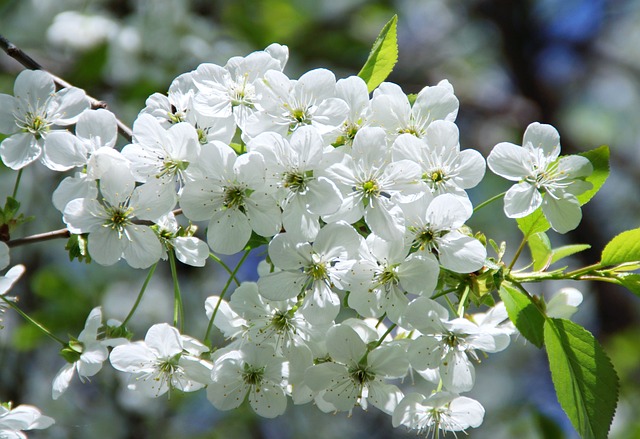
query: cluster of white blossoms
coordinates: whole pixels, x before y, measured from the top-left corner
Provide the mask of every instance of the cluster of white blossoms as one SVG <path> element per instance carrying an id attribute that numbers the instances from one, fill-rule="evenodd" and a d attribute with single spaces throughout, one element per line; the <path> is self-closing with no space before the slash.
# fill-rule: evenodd
<path id="1" fill-rule="evenodd" d="M 225 66 L 205 64 L 176 78 L 166 94 L 153 94 L 133 125 L 133 141 L 118 152 L 116 117 L 106 109 L 92 110 L 83 92 L 71 88 L 57 91 L 48 73 L 26 70 L 16 79 L 15 96 L 0 95 L 0 131 L 10 135 L 0 146 L 2 161 L 17 170 L 38 159 L 53 171 L 74 171 L 55 190 L 52 201 L 72 234 L 85 235 L 91 259 L 106 266 L 123 259 L 133 268 L 148 268 L 172 251 L 182 263 L 203 266 L 210 253 L 229 255 L 268 242 L 268 256 L 257 282 L 243 282 L 228 299 L 208 297 L 205 306 L 207 316 L 230 342 L 213 352 L 203 343 L 165 323 L 153 325 L 142 342 L 106 338 L 99 307 L 91 312 L 84 331 L 70 344 L 65 357 L 69 362 L 55 378 L 53 396 L 61 396 L 76 370 L 81 378 L 96 374 L 108 357 L 114 369 L 130 374 L 129 388 L 153 397 L 174 390 L 189 392 L 205 388 L 210 402 L 220 411 L 237 407 L 247 399 L 256 413 L 269 418 L 283 414 L 288 404 L 313 403 L 325 413 L 373 406 L 391 416 L 393 424 L 425 432 L 460 431 L 481 425 L 485 411 L 480 403 L 463 395 L 475 386 L 475 364 L 483 354 L 504 351 L 515 331 L 501 302 L 484 313 L 469 314 L 464 285 L 487 269 L 487 250 L 466 225 L 474 210 L 466 191 L 482 181 L 486 162 L 478 151 L 460 148 L 456 119 L 459 104 L 451 84 L 445 80 L 409 98 L 396 84 L 382 83 L 370 96 L 365 81 L 355 76 L 337 80 L 331 70 L 315 69 L 294 80 L 282 73 L 289 55 L 287 47 L 274 44 L 261 51 L 230 59 Z M 523 218 L 540 206 L 554 229 L 562 233 L 577 227 L 581 210 L 575 196 L 589 188 L 590 161 L 581 157 L 559 158 L 559 138 L 552 126 L 533 124 L 526 130 L 523 146 L 499 143 L 487 159 L 492 172 L 518 183 L 505 194 L 505 215 Z M 193 235 L 197 228 L 178 224 L 179 219 L 206 223 L 206 242 Z M 448 309 L 433 299 L 452 291 Z"/>

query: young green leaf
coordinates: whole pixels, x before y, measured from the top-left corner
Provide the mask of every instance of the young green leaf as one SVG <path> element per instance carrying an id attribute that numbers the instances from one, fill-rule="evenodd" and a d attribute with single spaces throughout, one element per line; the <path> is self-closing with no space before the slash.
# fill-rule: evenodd
<path id="1" fill-rule="evenodd" d="M 533 267 L 534 271 L 540 271 L 546 269 L 550 264 L 552 253 L 551 245 L 548 236 L 543 231 L 530 236 L 527 242 L 533 262 Z"/>
<path id="2" fill-rule="evenodd" d="M 640 297 L 640 274 L 632 273 L 623 273 L 618 276 L 619 283 L 633 293 Z"/>
<path id="3" fill-rule="evenodd" d="M 550 225 L 544 216 L 541 208 L 538 209 L 529 215 L 523 218 L 517 218 L 518 227 L 527 238 L 534 234 L 543 232 L 547 231 L 550 227 Z"/>
<path id="4" fill-rule="evenodd" d="M 601 264 L 605 266 L 615 265 L 628 262 L 640 261 L 640 228 L 626 231 L 614 237 L 605 247 L 602 253 L 601 260 Z"/>
<path id="5" fill-rule="evenodd" d="M 367 83 L 368 91 L 371 92 L 388 77 L 396 63 L 398 57 L 397 34 L 397 15 L 394 15 L 390 21 L 384 26 L 374 43 L 368 58 L 358 75 L 361 78 Z"/>
<path id="6" fill-rule="evenodd" d="M 531 298 L 517 289 L 503 283 L 499 290 L 500 297 L 504 303 L 510 320 L 514 323 L 516 327 L 523 336 L 540 349 L 544 344 L 543 330 L 545 316 L 531 299 Z"/>
<path id="7" fill-rule="evenodd" d="M 550 265 L 564 258 L 591 248 L 591 246 L 587 244 L 577 244 L 573 245 L 562 246 L 552 250 L 551 260 Z"/>
<path id="8" fill-rule="evenodd" d="M 610 170 L 609 167 L 609 146 L 603 145 L 595 149 L 579 154 L 589 159 L 593 167 L 593 173 L 585 180 L 593 184 L 593 188 L 577 196 L 579 202 L 582 205 L 586 204 L 599 190 L 608 178 Z"/>
<path id="9" fill-rule="evenodd" d="M 580 435 L 584 439 L 606 439 L 617 404 L 619 381 L 610 360 L 593 336 L 582 327 L 568 320 L 549 318 L 544 323 L 544 336 L 552 377 L 558 400 L 563 409 Z"/>

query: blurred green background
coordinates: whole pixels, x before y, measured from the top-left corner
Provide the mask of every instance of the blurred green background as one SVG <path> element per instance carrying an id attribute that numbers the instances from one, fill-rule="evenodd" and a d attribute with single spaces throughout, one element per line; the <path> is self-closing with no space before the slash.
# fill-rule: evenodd
<path id="1" fill-rule="evenodd" d="M 583 210 L 582 226 L 565 237 L 552 235 L 553 244 L 588 243 L 593 247 L 571 263 L 584 265 L 596 262 L 605 243 L 618 232 L 639 226 L 640 194 L 640 2 L 633 0 L 402 0 L 372 1 L 350 0 L 190 0 L 0 0 L 0 33 L 33 56 L 49 70 L 105 102 L 124 121 L 130 125 L 152 92 L 165 92 L 174 77 L 207 61 L 223 65 L 230 56 L 245 55 L 275 42 L 290 46 L 290 60 L 285 71 L 292 79 L 317 66 L 332 69 L 338 78 L 358 73 L 377 34 L 393 14 L 398 14 L 399 61 L 389 80 L 398 83 L 409 94 L 447 77 L 460 100 L 459 124 L 462 148 L 477 148 L 485 157 L 498 141 L 520 143 L 525 127 L 533 120 L 552 124 L 560 131 L 563 153 L 575 153 L 606 144 L 610 146 L 612 175 L 602 191 Z M 108 365 L 91 382 L 80 385 L 76 378 L 68 392 L 54 404 L 50 396 L 52 378 L 64 362 L 52 344 L 11 312 L 6 312 L 0 334 L 0 400 L 34 404 L 58 421 L 50 430 L 29 432 L 31 438 L 297 438 L 301 437 L 358 438 L 416 437 L 414 433 L 392 428 L 390 418 L 374 410 L 327 416 L 310 406 L 289 407 L 285 416 L 271 421 L 256 418 L 248 408 L 221 414 L 207 402 L 203 392 L 146 400 L 128 391 Z M 121 264 L 106 268 L 68 262 L 61 241 L 43 243 L 12 251 L 12 263 L 26 263 L 28 273 L 15 290 L 22 306 L 62 337 L 79 333 L 92 306 L 102 305 L 107 318 L 124 318 L 146 275 Z M 470 438 L 572 438 L 576 436 L 556 401 L 544 354 L 520 338 L 505 352 L 489 356 L 477 369 L 477 384 L 470 396 L 479 400 L 487 410 L 483 427 L 468 432 Z M 579 285 L 586 299 L 575 319 L 595 333 L 614 362 L 622 382 L 621 399 L 610 437 L 623 439 L 640 437 L 637 408 L 640 404 L 640 337 L 639 298 L 614 285 Z M 61 177 L 36 164 L 25 169 L 20 195 L 25 214 L 38 216 L 16 233 L 21 236 L 64 227 L 59 214 L 50 206 L 49 195 Z M 203 306 L 204 297 L 219 293 L 226 276 L 211 264 L 202 271 L 183 267 L 181 284 L 187 298 L 187 333 L 198 336 L 206 325 Z M 171 320 L 171 286 L 162 276 L 155 276 L 133 328 L 141 339 L 151 323 Z M 515 246 L 519 239 L 515 225 L 495 220 L 496 210 L 483 209 L 470 224 L 496 240 Z M 12 93 L 13 81 L 22 66 L 0 52 L 0 93 Z M 508 188 L 508 183 L 487 175 L 484 185 L 470 194 L 476 203 Z M 0 187 L 9 196 L 16 174 L 2 168 Z M 255 269 L 248 265 L 241 275 L 243 279 L 256 279 Z"/>

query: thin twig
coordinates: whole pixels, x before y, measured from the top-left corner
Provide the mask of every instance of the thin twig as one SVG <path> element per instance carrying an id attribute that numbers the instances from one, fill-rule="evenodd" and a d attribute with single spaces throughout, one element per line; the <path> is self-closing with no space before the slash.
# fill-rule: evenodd
<path id="1" fill-rule="evenodd" d="M 58 88 L 69 88 L 73 86 L 66 81 L 49 72 L 40 64 L 14 44 L 9 41 L 3 36 L 0 33 L 0 47 L 11 57 L 28 69 L 47 71 L 52 77 L 55 83 Z M 132 130 L 120 120 L 116 119 L 117 126 L 119 132 L 128 142 L 132 142 Z M 87 96 L 91 104 L 91 108 L 96 109 L 100 108 L 104 109 L 108 108 L 106 102 L 96 99 L 88 95 Z"/>
<path id="2" fill-rule="evenodd" d="M 38 234 L 33 235 L 8 241 L 6 244 L 10 247 L 15 247 L 28 244 L 56 239 L 63 238 L 67 238 L 71 235 L 68 229 L 64 228 L 65 229 L 61 229 Z"/>
<path id="3" fill-rule="evenodd" d="M 71 235 L 67 228 L 36 234 L 25 237 L 7 241 L 6 243 L 9 248 L 14 247 L 56 239 L 65 238 L 69 238 Z M 134 220 L 132 223 L 144 225 L 153 225 L 153 221 L 141 220 Z M 182 214 L 182 209 L 179 208 L 172 211 L 175 217 Z"/>

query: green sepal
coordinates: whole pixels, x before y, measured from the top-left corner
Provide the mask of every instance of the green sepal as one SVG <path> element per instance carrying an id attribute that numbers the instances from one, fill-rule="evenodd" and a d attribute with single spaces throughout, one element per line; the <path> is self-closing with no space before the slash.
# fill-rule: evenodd
<path id="1" fill-rule="evenodd" d="M 76 340 L 71 340 L 65 347 L 60 350 L 60 355 L 69 363 L 74 363 L 80 360 L 82 351 L 83 351 L 83 347 L 82 343 Z"/>
<path id="2" fill-rule="evenodd" d="M 252 232 L 252 234 L 248 242 L 244 248 L 244 252 L 245 251 L 257 248 L 269 244 L 270 240 L 267 238 L 259 235 L 254 232 Z"/>
<path id="3" fill-rule="evenodd" d="M 538 348 L 542 347 L 544 343 L 544 336 L 543 332 L 545 316 L 541 310 L 539 304 L 534 303 L 533 298 L 525 294 L 519 290 L 503 282 L 499 290 L 499 295 L 505 305 L 509 318 L 524 337 Z"/>
<path id="4" fill-rule="evenodd" d="M 120 325 L 116 326 L 105 325 L 104 330 L 105 328 L 105 339 L 123 338 L 131 340 L 133 336 L 133 332 L 132 332 L 125 326 Z"/>
<path id="5" fill-rule="evenodd" d="M 398 58 L 397 31 L 397 15 L 394 15 L 389 22 L 387 22 L 376 39 L 372 47 L 370 54 L 363 67 L 357 76 L 363 79 L 367 85 L 369 94 L 388 77 L 396 63 Z"/>
<path id="6" fill-rule="evenodd" d="M 77 259 L 81 262 L 83 261 L 88 264 L 92 261 L 88 251 L 88 234 L 81 234 L 79 235 L 71 235 L 68 240 L 65 246 L 65 250 L 69 251 L 69 257 L 70 261 Z"/>
<path id="7" fill-rule="evenodd" d="M 593 335 L 579 325 L 568 320 L 549 318 L 544 323 L 544 337 L 552 378 L 558 399 L 560 404 L 575 428 L 583 439 L 606 439 L 615 411 L 618 398 L 619 380 L 610 360 Z"/>

